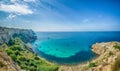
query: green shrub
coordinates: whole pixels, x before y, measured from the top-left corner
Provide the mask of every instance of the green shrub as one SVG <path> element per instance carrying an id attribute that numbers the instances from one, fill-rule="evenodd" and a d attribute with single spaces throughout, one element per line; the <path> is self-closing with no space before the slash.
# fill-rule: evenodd
<path id="1" fill-rule="evenodd" d="M 119 50 L 120 50 L 120 45 L 117 45 L 117 44 L 113 47 L 115 48 Z"/>
<path id="2" fill-rule="evenodd" d="M 10 54 L 10 56 L 15 62 L 16 60 L 17 59 L 15 54 Z"/>
<path id="3" fill-rule="evenodd" d="M 10 47 L 10 49 L 16 51 L 14 50 L 22 51 L 23 50 L 21 46 L 19 45 L 14 45 Z"/>
<path id="4" fill-rule="evenodd" d="M 37 56 L 35 56 L 35 60 L 39 60 L 40 58 Z"/>
<path id="5" fill-rule="evenodd" d="M 110 51 L 109 54 L 109 56 L 112 56 L 113 54 L 114 53 Z"/>
<path id="6" fill-rule="evenodd" d="M 23 56 L 21 55 L 16 58 L 21 61 L 26 61 L 26 58 Z"/>
<path id="7" fill-rule="evenodd" d="M 98 66 L 94 63 L 89 63 L 89 67 L 95 67 Z"/>
<path id="8" fill-rule="evenodd" d="M 14 52 L 16 56 L 20 55 L 20 51 L 17 50 L 15 51 Z"/>
<path id="9" fill-rule="evenodd" d="M 7 53 L 9 55 L 15 53 L 13 51 L 7 48 L 5 50 Z"/>
<path id="10" fill-rule="evenodd" d="M 18 45 L 22 43 L 22 40 L 20 38 L 16 37 L 14 40 L 14 44 Z"/>

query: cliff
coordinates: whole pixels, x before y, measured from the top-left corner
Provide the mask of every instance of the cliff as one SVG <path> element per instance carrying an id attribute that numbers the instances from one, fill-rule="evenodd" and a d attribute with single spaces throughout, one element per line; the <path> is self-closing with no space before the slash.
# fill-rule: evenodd
<path id="1" fill-rule="evenodd" d="M 65 66 L 65 65 L 60 67 L 59 70 L 60 71 L 120 71 L 120 43 L 118 42 L 107 42 L 103 43 L 97 43 L 92 45 L 92 51 L 96 53 L 97 55 L 98 53 L 98 57 L 97 57 L 91 61 L 89 61 L 83 64 L 81 64 L 74 66 Z"/>
<path id="2" fill-rule="evenodd" d="M 7 43 L 8 44 L 12 44 L 12 41 L 11 40 L 16 37 L 18 37 L 23 41 L 26 43 L 28 42 L 32 42 L 36 40 L 37 37 L 36 37 L 34 32 L 31 30 L 24 29 L 10 28 L 0 27 L 0 44 Z"/>

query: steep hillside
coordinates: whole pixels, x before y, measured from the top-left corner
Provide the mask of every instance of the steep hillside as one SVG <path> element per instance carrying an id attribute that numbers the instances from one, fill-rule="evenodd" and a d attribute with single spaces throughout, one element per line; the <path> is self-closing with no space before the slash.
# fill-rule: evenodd
<path id="1" fill-rule="evenodd" d="M 2 45 L 4 46 L 0 46 L 0 71 L 9 71 L 7 70 L 12 71 L 21 71 L 21 68 L 17 65 L 19 64 L 17 64 L 12 60 L 10 56 L 9 57 L 5 51 L 4 51 L 3 47 L 6 48 L 8 46 Z"/>
<path id="2" fill-rule="evenodd" d="M 57 71 L 58 67 L 57 65 L 52 63 L 48 62 L 45 60 L 41 58 L 36 54 L 33 53 L 26 49 L 28 46 L 28 45 L 23 42 L 18 38 L 16 38 L 12 41 L 14 41 L 14 44 L 10 46 L 8 46 L 8 47 L 4 49 L 7 53 L 12 59 L 12 60 L 20 66 L 20 68 L 26 71 Z"/>
<path id="3" fill-rule="evenodd" d="M 32 30 L 18 29 L 10 28 L 6 28 L 0 27 L 0 71 L 57 71 L 58 69 L 58 65 L 49 62 L 44 59 L 40 58 L 37 54 L 34 53 L 31 47 L 32 46 L 30 46 L 26 43 L 30 43 L 36 40 L 36 38 L 35 34 Z"/>

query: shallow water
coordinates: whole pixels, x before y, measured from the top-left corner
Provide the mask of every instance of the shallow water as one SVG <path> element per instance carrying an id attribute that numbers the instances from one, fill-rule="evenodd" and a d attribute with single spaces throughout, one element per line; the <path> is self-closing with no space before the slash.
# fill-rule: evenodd
<path id="1" fill-rule="evenodd" d="M 62 64 L 74 64 L 84 62 L 90 60 L 96 56 L 96 54 L 94 54 L 91 50 L 91 45 L 97 42 L 101 42 L 116 41 L 120 41 L 120 32 L 40 32 L 36 33 L 38 37 L 38 41 L 37 39 L 33 44 L 33 47 L 34 51 L 42 57 L 48 60 L 49 61 L 50 61 Z"/>

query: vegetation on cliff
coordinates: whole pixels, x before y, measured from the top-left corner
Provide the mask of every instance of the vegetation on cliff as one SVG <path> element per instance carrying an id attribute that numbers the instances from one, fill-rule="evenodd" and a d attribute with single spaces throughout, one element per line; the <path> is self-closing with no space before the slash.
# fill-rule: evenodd
<path id="1" fill-rule="evenodd" d="M 1 47 L 0 45 L 0 71 L 22 71 L 20 67 L 19 68 L 18 64 L 15 63 L 11 58 L 10 56 L 9 58 L 9 54 L 8 56 L 4 49 L 9 46 L 5 45 L 4 43 Z"/>
<path id="2" fill-rule="evenodd" d="M 6 48 L 5 49 L 5 50 L 10 57 L 17 63 L 18 63 L 18 64 L 21 68 L 21 69 L 25 70 L 34 71 L 57 71 L 58 70 L 58 66 L 55 64 L 50 63 L 40 58 L 35 54 L 31 53 L 30 51 L 26 50 L 27 45 L 18 38 L 15 38 L 13 41 L 13 45 L 9 46 Z"/>

